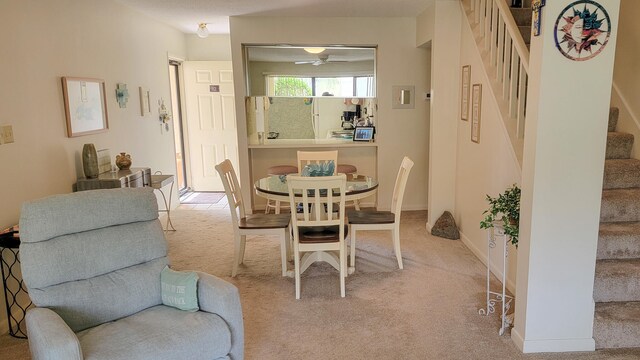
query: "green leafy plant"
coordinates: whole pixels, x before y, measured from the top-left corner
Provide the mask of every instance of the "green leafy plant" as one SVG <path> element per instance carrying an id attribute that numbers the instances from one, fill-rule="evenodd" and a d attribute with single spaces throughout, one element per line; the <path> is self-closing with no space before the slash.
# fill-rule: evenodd
<path id="1" fill-rule="evenodd" d="M 274 87 L 274 96 L 312 96 L 312 89 L 303 79 L 294 77 L 278 77 L 275 82 Z"/>
<path id="2" fill-rule="evenodd" d="M 512 244 L 517 247 L 518 244 L 519 230 L 520 200 L 521 190 L 516 184 L 509 188 L 495 198 L 487 195 L 486 199 L 489 204 L 489 208 L 482 213 L 486 216 L 480 223 L 480 228 L 485 229 L 493 228 L 496 222 L 501 224 L 506 235 L 510 236 Z"/>

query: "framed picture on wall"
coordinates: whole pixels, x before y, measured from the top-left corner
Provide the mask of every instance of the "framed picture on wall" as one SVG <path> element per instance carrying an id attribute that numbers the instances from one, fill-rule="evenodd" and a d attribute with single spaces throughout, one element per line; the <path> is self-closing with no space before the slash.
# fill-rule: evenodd
<path id="1" fill-rule="evenodd" d="M 67 130 L 67 137 L 73 137 L 87 135 L 106 131 L 108 128 L 108 119 L 106 105 L 106 97 L 105 84 L 104 80 L 98 79 L 70 77 L 62 77 L 63 92 Z"/>
<path id="2" fill-rule="evenodd" d="M 467 65 L 462 67 L 461 96 L 461 120 L 468 120 L 469 108 L 470 87 L 471 65 Z"/>
<path id="3" fill-rule="evenodd" d="M 479 143 L 480 132 L 481 116 L 482 94 L 482 84 L 474 84 L 472 90 L 472 96 L 471 119 L 471 142 Z"/>
<path id="4" fill-rule="evenodd" d="M 150 95 L 150 94 L 149 90 L 141 86 L 139 87 L 140 103 L 141 116 L 145 116 L 151 112 Z"/>

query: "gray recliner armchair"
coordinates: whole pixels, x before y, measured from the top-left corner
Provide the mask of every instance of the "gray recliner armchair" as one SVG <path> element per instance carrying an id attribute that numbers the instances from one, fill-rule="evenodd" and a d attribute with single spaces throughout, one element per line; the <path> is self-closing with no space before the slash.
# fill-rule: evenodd
<path id="1" fill-rule="evenodd" d="M 98 359 L 235 359 L 243 359 L 244 334 L 241 304 L 236 287 L 211 275 L 199 273 L 198 290 L 199 311 L 187 312 L 162 305 L 160 278 L 161 270 L 168 264 L 166 240 L 158 216 L 157 204 L 152 188 L 99 190 L 52 196 L 44 199 L 28 202 L 23 205 L 20 223 L 21 241 L 20 253 L 24 280 L 35 308 L 28 311 L 26 318 L 30 349 L 33 359 L 89 360 Z"/>

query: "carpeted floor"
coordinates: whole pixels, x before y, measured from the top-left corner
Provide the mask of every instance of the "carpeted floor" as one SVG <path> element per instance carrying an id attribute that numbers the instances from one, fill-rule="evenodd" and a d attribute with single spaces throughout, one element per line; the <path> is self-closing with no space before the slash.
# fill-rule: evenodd
<path id="1" fill-rule="evenodd" d="M 476 311 L 483 305 L 485 267 L 461 242 L 432 237 L 425 232 L 426 212 L 403 212 L 401 234 L 405 271 L 397 270 L 390 239 L 384 232 L 368 232 L 358 236 L 356 273 L 346 278 L 347 298 L 340 298 L 337 272 L 325 264 L 315 264 L 302 276 L 302 300 L 294 300 L 294 279 L 280 277 L 279 243 L 275 238 L 257 237 L 248 240 L 244 264 L 235 280 L 230 278 L 232 253 L 231 228 L 228 208 L 205 210 L 178 210 L 171 213 L 177 231 L 168 235 L 170 257 L 174 268 L 202 270 L 231 281 L 240 289 L 245 321 L 246 359 L 309 359 L 319 357 L 337 359 L 544 359 L 552 360 L 640 359 L 640 350 L 599 351 L 590 353 L 541 354 L 522 355 L 507 335 L 498 336 L 499 319 L 497 315 L 482 317 Z M 11 339 L 5 335 L 0 337 L 0 359 L 28 359 L 27 342 Z"/>

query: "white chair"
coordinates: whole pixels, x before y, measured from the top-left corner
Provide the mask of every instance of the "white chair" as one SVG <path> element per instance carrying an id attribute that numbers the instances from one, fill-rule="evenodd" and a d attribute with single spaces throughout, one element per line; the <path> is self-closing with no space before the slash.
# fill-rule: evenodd
<path id="1" fill-rule="evenodd" d="M 333 161 L 334 165 L 334 170 L 333 175 L 337 174 L 337 164 L 338 150 L 332 151 L 297 151 L 298 167 L 299 173 L 301 173 L 306 165 L 314 163 L 319 164 L 329 163 L 327 162 Z"/>
<path id="2" fill-rule="evenodd" d="M 287 176 L 291 209 L 295 209 L 296 204 L 301 202 L 303 211 L 299 219 L 294 211 L 291 215 L 294 238 L 294 257 L 295 291 L 296 299 L 300 299 L 300 275 L 314 262 L 323 260 L 339 270 L 341 297 L 345 297 L 345 278 L 347 273 L 346 254 L 345 203 L 346 177 L 343 173 L 337 176 L 313 177 L 303 177 L 295 175 Z M 338 210 L 337 214 L 333 212 L 334 203 L 338 203 Z M 328 207 L 327 212 L 323 211 L 324 206 Z M 301 253 L 305 254 L 301 259 Z"/>
<path id="3" fill-rule="evenodd" d="M 355 249 L 356 235 L 358 231 L 367 230 L 390 230 L 392 234 L 394 249 L 398 264 L 399 269 L 403 269 L 403 265 L 400 244 L 400 234 L 399 229 L 402 204 L 406 184 L 410 171 L 414 164 L 412 160 L 407 157 L 404 157 L 396 179 L 391 206 L 391 211 L 348 211 L 347 214 L 349 226 L 351 234 L 350 252 L 350 263 L 352 268 L 355 269 Z"/>
<path id="4" fill-rule="evenodd" d="M 282 276 L 287 276 L 287 260 L 291 251 L 290 246 L 290 214 L 261 214 L 247 215 L 245 211 L 241 190 L 234 170 L 231 163 L 228 159 L 215 166 L 221 177 L 231 212 L 232 222 L 234 229 L 234 259 L 232 273 L 232 277 L 236 276 L 239 264 L 243 263 L 247 235 L 276 235 L 281 237 L 281 256 Z"/>

